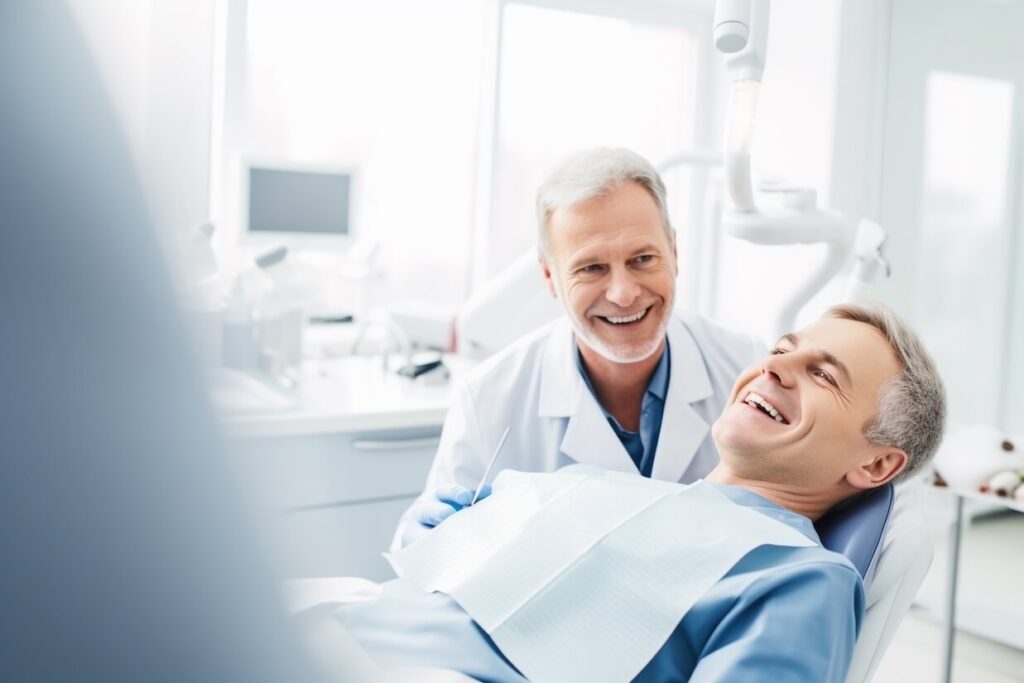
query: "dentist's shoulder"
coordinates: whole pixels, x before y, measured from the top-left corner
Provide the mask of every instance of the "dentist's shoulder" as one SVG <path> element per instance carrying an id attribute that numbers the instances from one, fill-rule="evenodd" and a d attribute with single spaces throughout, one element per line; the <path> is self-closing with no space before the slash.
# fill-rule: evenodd
<path id="1" fill-rule="evenodd" d="M 719 368 L 730 372 L 735 376 L 743 369 L 763 358 L 769 352 L 766 344 L 757 336 L 721 325 L 705 317 L 692 313 L 676 310 L 669 325 L 680 325 L 689 333 L 699 349 L 710 371 Z"/>

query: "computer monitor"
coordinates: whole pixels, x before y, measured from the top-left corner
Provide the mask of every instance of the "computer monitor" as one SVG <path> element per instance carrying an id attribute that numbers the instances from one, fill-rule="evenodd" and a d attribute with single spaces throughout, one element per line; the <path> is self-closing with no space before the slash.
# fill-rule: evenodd
<path id="1" fill-rule="evenodd" d="M 345 171 L 327 171 L 315 169 L 302 169 L 264 165 L 250 165 L 248 169 L 247 232 L 252 237 L 268 236 L 280 240 L 319 241 L 351 237 L 353 173 Z"/>

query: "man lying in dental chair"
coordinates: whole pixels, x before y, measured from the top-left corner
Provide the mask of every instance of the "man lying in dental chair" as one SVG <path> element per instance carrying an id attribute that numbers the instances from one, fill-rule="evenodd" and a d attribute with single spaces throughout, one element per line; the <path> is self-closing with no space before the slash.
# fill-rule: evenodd
<path id="1" fill-rule="evenodd" d="M 846 558 L 822 547 L 812 524 L 831 508 L 882 485 L 911 476 L 929 461 L 940 441 L 945 415 L 944 389 L 932 361 L 913 331 L 886 309 L 847 305 L 833 308 L 806 329 L 783 337 L 767 358 L 742 373 L 712 433 L 722 460 L 705 480 L 690 486 L 601 471 L 569 469 L 550 474 L 501 473 L 490 497 L 461 512 L 391 558 L 403 577 L 384 585 L 377 599 L 341 608 L 335 616 L 376 661 L 385 666 L 427 666 L 453 669 L 483 681 L 844 681 L 865 608 L 861 577 Z"/>

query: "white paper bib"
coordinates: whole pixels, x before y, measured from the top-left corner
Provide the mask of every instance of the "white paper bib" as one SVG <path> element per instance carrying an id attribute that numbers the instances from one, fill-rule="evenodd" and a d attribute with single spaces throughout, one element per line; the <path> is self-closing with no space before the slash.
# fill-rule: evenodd
<path id="1" fill-rule="evenodd" d="M 629 681 L 654 657 L 693 604 L 746 554 L 760 545 L 813 546 L 815 542 L 783 523 L 737 504 L 703 481 L 690 486 L 617 473 L 571 467 L 556 473 L 539 474 L 503 471 L 494 482 L 494 494 L 477 505 L 450 518 L 428 536 L 388 557 L 396 571 L 427 591 L 441 591 L 453 597 L 493 640 L 505 655 L 531 682 Z"/>

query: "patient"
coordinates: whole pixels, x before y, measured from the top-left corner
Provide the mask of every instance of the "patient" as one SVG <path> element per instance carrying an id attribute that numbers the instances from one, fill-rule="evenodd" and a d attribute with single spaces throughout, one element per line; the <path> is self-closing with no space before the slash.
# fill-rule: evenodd
<path id="1" fill-rule="evenodd" d="M 634 681 L 844 681 L 864 611 L 864 598 L 860 575 L 844 557 L 822 548 L 811 523 L 831 508 L 870 489 L 911 476 L 930 460 L 940 440 L 945 414 L 944 390 L 933 363 L 912 330 L 886 309 L 847 305 L 830 309 L 822 318 L 797 333 L 783 336 L 769 356 L 739 376 L 728 405 L 711 431 L 722 460 L 704 484 L 725 495 L 732 504 L 764 516 L 773 524 L 811 540 L 804 545 L 761 545 L 743 555 L 692 604 Z M 502 652 L 492 639 L 450 595 L 423 591 L 407 578 L 389 582 L 376 600 L 342 608 L 336 616 L 376 660 L 387 666 L 419 665 L 449 668 L 485 681 L 524 681 L 513 654 Z M 588 644 L 581 638 L 563 657 L 589 657 Z M 597 594 L 617 590 L 613 580 L 594 585 Z M 682 519 L 680 530 L 664 529 L 665 535 L 690 533 Z M 738 536 L 744 529 L 723 529 Z M 460 513 L 481 515 L 483 509 Z M 684 579 L 687 567 L 677 567 Z"/>

